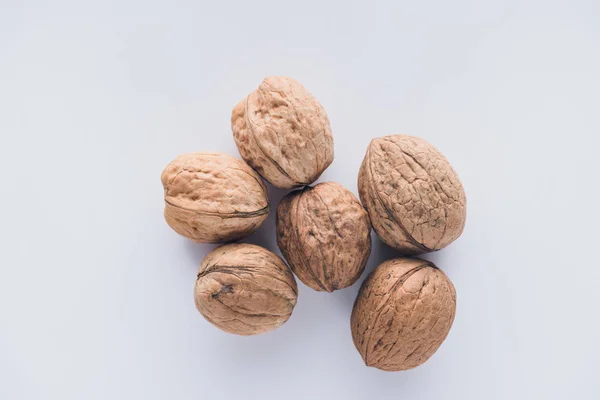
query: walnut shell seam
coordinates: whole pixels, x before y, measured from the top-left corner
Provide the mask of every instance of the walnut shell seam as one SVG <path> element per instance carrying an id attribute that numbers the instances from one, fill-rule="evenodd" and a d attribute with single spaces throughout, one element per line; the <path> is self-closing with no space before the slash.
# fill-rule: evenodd
<path id="1" fill-rule="evenodd" d="M 217 264 L 212 265 L 214 266 L 209 266 L 203 271 L 197 274 L 197 280 L 211 273 L 215 273 L 216 272 L 235 275 L 231 272 L 226 269 L 228 268 L 233 268 L 239 271 L 248 272 L 255 272 L 259 269 L 251 267 L 237 265 L 233 265 L 221 266 Z M 270 278 L 281 282 L 289 286 L 292 291 L 297 295 L 297 289 L 288 283 L 271 275 L 269 275 Z M 265 271 L 259 271 L 263 273 Z"/>
<path id="2" fill-rule="evenodd" d="M 245 113 L 244 117 L 251 133 L 251 137 L 254 142 L 258 148 L 261 152 L 274 167 L 283 175 L 287 178 L 295 185 L 299 187 L 300 186 L 308 185 L 311 182 L 298 182 L 287 173 L 284 168 L 269 155 L 257 139 L 254 126 L 255 124 L 250 120 L 248 103 L 249 101 L 249 95 L 245 99 Z"/>
<path id="3" fill-rule="evenodd" d="M 165 199 L 165 203 L 172 207 L 202 215 L 214 216 L 226 218 L 248 218 L 263 215 L 269 213 L 270 206 L 270 202 L 263 208 L 255 211 L 243 212 L 244 211 L 229 213 L 220 213 L 216 212 L 202 211 L 192 210 L 184 207 L 178 206 Z"/>
<path id="4" fill-rule="evenodd" d="M 404 234 L 407 240 L 414 246 L 418 248 L 424 252 L 430 252 L 434 250 L 429 248 L 423 244 L 419 243 L 400 221 L 396 218 L 387 205 L 383 200 L 380 195 L 379 190 L 377 190 L 375 181 L 373 178 L 372 164 L 368 161 L 368 172 L 370 177 L 369 182 L 372 188 L 372 191 L 376 193 L 377 200 L 381 205 L 390 219 L 397 224 L 397 225 Z M 367 160 L 370 155 L 370 148 L 367 153 Z"/>

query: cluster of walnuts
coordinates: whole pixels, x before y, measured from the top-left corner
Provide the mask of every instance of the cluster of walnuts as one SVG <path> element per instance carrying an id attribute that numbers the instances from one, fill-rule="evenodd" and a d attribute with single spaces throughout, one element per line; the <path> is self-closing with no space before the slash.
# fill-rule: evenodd
<path id="1" fill-rule="evenodd" d="M 466 198 L 458 177 L 444 156 L 425 140 L 405 135 L 394 135 L 373 139 L 368 147 L 358 175 L 359 200 L 340 184 L 328 182 L 310 186 L 332 162 L 334 157 L 333 140 L 329 120 L 321 104 L 297 81 L 286 77 L 269 77 L 233 109 L 231 123 L 234 138 L 242 159 L 219 153 L 189 153 L 178 157 L 165 168 L 161 178 L 164 189 L 165 219 L 176 232 L 197 242 L 224 243 L 239 240 L 254 232 L 266 219 L 270 206 L 263 178 L 276 187 L 295 190 L 286 195 L 277 207 L 277 244 L 287 263 L 267 249 L 252 244 L 234 243 L 219 247 L 207 255 L 200 265 L 194 291 L 196 308 L 207 320 L 224 331 L 241 335 L 253 335 L 273 330 L 287 321 L 296 303 L 298 290 L 294 275 L 313 290 L 330 292 L 353 285 L 362 274 L 371 252 L 371 226 L 383 242 L 407 256 L 439 250 L 454 241 L 463 231 L 466 215 Z M 352 338 L 366 365 L 392 371 L 414 368 L 427 360 L 439 347 L 449 332 L 455 316 L 456 296 L 453 284 L 433 263 L 417 258 L 401 257 L 381 263 L 364 281 L 354 304 L 351 319 Z"/>

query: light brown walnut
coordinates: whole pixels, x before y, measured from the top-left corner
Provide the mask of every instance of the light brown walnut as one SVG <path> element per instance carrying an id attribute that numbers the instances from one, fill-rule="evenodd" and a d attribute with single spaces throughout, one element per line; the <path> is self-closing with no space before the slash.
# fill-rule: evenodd
<path id="1" fill-rule="evenodd" d="M 269 204 L 266 187 L 260 176 L 242 160 L 222 153 L 188 153 L 178 157 L 167 166 L 163 172 L 161 178 L 164 189 L 165 210 L 164 215 L 167 223 L 178 233 L 197 242 L 221 243 L 240 239 L 254 232 L 265 220 L 269 211 Z"/>
<path id="2" fill-rule="evenodd" d="M 447 336 L 454 320 L 456 305 L 456 293 L 453 285 L 446 275 L 431 262 L 414 258 L 399 258 L 384 262 L 373 271 L 363 283 L 354 305 L 351 318 L 351 327 L 353 340 L 366 365 L 388 371 L 396 371 L 414 368 L 424 363 L 435 353 Z"/>
<path id="3" fill-rule="evenodd" d="M 358 185 L 360 199 L 368 212 L 374 229 L 383 242 L 407 255 L 436 251 L 446 246 L 458 238 L 464 229 L 466 217 L 466 197 L 461 183 L 456 173 L 443 155 L 434 147 L 423 139 L 404 135 L 392 135 L 371 140 L 359 172 Z"/>
<path id="4" fill-rule="evenodd" d="M 315 181 L 331 163 L 334 157 L 333 139 L 327 114 L 319 102 L 299 83 L 292 78 L 275 76 L 265 78 L 258 88 L 238 104 L 232 111 L 231 125 L 235 141 L 242 157 L 246 161 L 268 181 L 275 186 L 281 188 L 292 188 L 307 185 Z"/>
<path id="5" fill-rule="evenodd" d="M 281 200 L 277 210 L 277 244 L 296 276 L 308 286 L 316 290 L 330 292 L 350 286 L 358 279 L 363 272 L 371 250 L 370 223 L 368 215 L 356 197 L 341 185 L 333 182 L 327 182 L 290 193 Z"/>
<path id="6" fill-rule="evenodd" d="M 289 319 L 297 300 L 297 285 L 292 273 L 281 258 L 261 247 L 249 244 L 228 244 L 215 249 L 205 257 L 200 266 L 195 284 L 194 295 L 196 307 L 206 320 L 222 330 L 231 333 L 241 335 L 251 335 L 263 333 L 277 328 Z"/>

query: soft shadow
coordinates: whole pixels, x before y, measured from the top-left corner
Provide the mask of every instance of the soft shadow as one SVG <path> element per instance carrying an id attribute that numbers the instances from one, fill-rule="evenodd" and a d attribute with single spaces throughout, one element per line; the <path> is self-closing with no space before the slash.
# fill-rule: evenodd
<path id="1" fill-rule="evenodd" d="M 380 240 L 374 230 L 371 233 L 372 242 L 372 246 L 371 255 L 365 269 L 365 272 L 362 276 L 363 279 L 370 273 L 379 265 L 383 262 L 395 258 L 402 257 L 402 254 L 390 247 Z"/>
<path id="2" fill-rule="evenodd" d="M 443 254 L 438 251 L 430 253 L 422 254 L 421 254 L 415 257 L 425 259 L 432 262 L 437 266 L 441 261 L 443 264 L 443 258 L 444 260 Z"/>
<path id="3" fill-rule="evenodd" d="M 182 246 L 185 250 L 185 254 L 186 254 L 189 262 L 186 262 L 187 266 L 195 271 L 197 270 L 201 262 L 208 253 L 220 245 L 214 244 L 197 243 L 193 241 L 188 239 L 182 238 Z"/>
<path id="4" fill-rule="evenodd" d="M 307 327 L 299 326 L 298 321 L 293 322 L 294 318 L 293 314 L 290 319 L 280 327 L 270 332 L 251 336 L 240 336 L 219 331 L 215 328 L 205 337 L 210 344 L 205 351 L 206 359 L 218 358 L 221 364 L 227 365 L 229 375 L 236 376 L 247 373 L 248 365 L 263 371 L 278 365 L 294 362 L 290 357 L 290 348 L 298 348 L 306 345 L 306 341 L 316 340 L 315 336 L 318 332 L 311 332 Z"/>
<path id="5" fill-rule="evenodd" d="M 270 205 L 268 217 L 258 230 L 248 237 L 239 241 L 242 242 L 254 244 L 265 248 L 279 255 L 279 252 L 276 241 L 276 211 L 280 201 L 290 191 L 288 190 L 277 188 L 268 183 L 266 183 Z"/>
<path id="6" fill-rule="evenodd" d="M 402 255 L 381 241 L 373 230 L 371 233 L 372 245 L 370 256 L 364 271 L 359 280 L 350 287 L 341 290 L 335 291 L 332 295 L 336 304 L 338 304 L 344 313 L 350 313 L 357 295 L 362 283 L 373 270 L 384 261 L 394 258 L 401 257 Z"/>
<path id="7" fill-rule="evenodd" d="M 457 246 L 452 246 L 449 248 L 445 248 L 441 250 L 434 252 L 419 255 L 418 258 L 422 258 L 432 262 L 439 268 L 445 271 L 452 267 L 449 262 L 447 265 L 446 261 L 457 257 L 455 254 L 461 250 Z"/>

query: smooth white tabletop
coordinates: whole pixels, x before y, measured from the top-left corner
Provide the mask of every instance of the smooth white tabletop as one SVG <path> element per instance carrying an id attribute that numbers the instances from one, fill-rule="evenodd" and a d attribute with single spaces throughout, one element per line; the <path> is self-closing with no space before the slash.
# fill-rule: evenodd
<path id="1" fill-rule="evenodd" d="M 600 381 L 597 376 L 600 354 L 600 261 L 595 252 L 599 242 L 600 5 L 598 1 L 301 1 L 4 1 L 0 2 L 0 240 L 0 400 L 73 399 L 458 399 L 599 399 Z M 195 244 L 175 234 L 163 221 L 161 170 L 179 153 L 207 150 L 238 154 L 230 130 L 230 109 L 269 75 L 289 75 L 299 80 L 321 101 L 330 116 L 335 142 L 335 160 L 320 181 L 335 180 L 357 193 L 357 173 L 370 138 L 401 132 L 423 137 L 440 149 L 458 171 L 468 197 L 468 222 L 463 236 L 449 247 L 430 256 L 454 281 L 458 296 L 456 320 L 446 341 L 426 364 L 409 372 L 391 373 L 365 367 L 351 340 L 349 316 L 360 283 L 332 294 L 315 292 L 300 283 L 298 303 L 290 320 L 278 330 L 252 338 L 224 334 L 204 320 L 195 309 L 192 296 L 196 270 L 203 256 L 215 246 Z M 248 241 L 276 250 L 273 214 Z M 374 245 L 367 271 L 396 254 L 373 237 Z M 273 207 L 285 192 L 269 188 Z"/>

